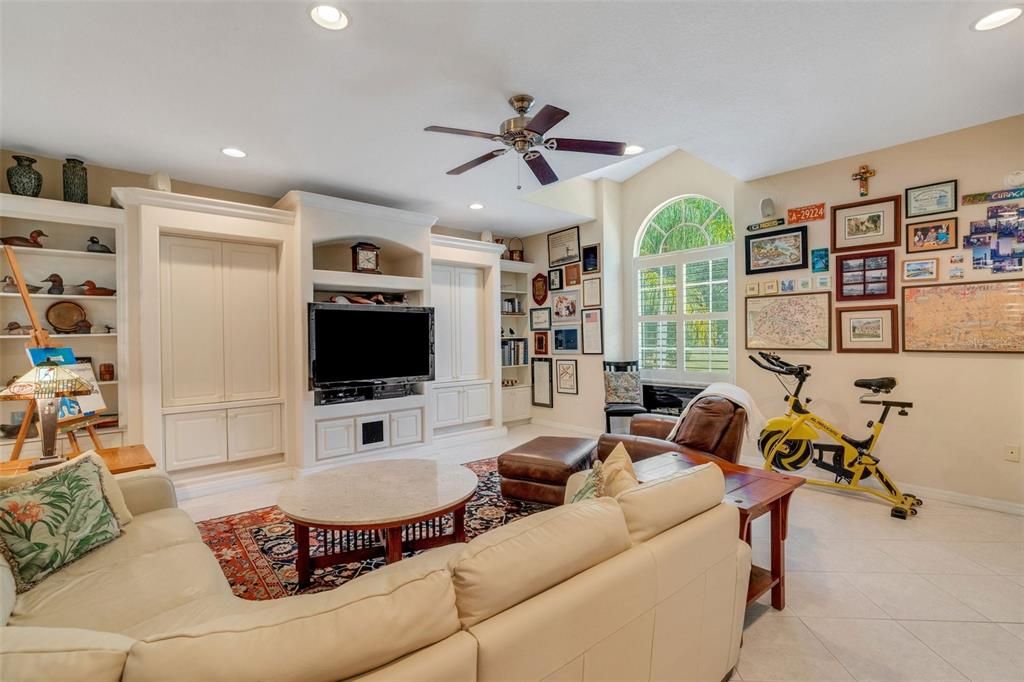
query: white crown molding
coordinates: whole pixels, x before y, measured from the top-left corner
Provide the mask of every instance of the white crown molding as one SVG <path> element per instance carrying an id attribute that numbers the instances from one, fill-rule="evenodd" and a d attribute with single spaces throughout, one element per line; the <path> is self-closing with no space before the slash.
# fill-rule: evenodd
<path id="1" fill-rule="evenodd" d="M 0 197 L 0 214 L 4 217 L 90 225 L 94 226 L 115 228 L 124 225 L 124 210 L 115 208 L 2 193 Z"/>
<path id="2" fill-rule="evenodd" d="M 274 206 L 295 212 L 301 207 L 305 206 L 383 220 L 399 222 L 421 227 L 431 227 L 438 221 L 438 217 L 421 213 L 371 204 L 335 197 L 294 190 L 287 192 Z"/>
<path id="3" fill-rule="evenodd" d="M 134 187 L 116 187 L 111 191 L 115 201 L 123 207 L 138 205 L 152 206 L 197 212 L 216 215 L 292 225 L 295 219 L 294 212 L 277 208 L 270 208 L 222 200 Z"/>
<path id="4" fill-rule="evenodd" d="M 482 241 L 436 234 L 431 234 L 431 246 L 454 248 L 464 250 L 483 252 L 488 253 L 501 254 L 506 249 L 505 245 Z"/>

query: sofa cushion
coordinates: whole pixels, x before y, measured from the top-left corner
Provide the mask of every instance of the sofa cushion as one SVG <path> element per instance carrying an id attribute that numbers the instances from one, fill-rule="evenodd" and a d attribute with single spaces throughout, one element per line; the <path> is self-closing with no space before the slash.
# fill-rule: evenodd
<path id="1" fill-rule="evenodd" d="M 440 641 L 459 631 L 459 621 L 447 561 L 465 546 L 460 544 L 432 550 L 370 573 L 331 591 L 270 601 L 256 611 L 248 609 L 192 627 L 142 638 L 132 648 L 125 667 L 123 682 L 142 682 L 194 680 L 273 680 L 277 682 L 334 682 L 375 669 L 400 657 Z"/>
<path id="2" fill-rule="evenodd" d="M 653 480 L 627 490 L 616 497 L 625 518 L 631 540 L 634 544 L 643 542 L 721 503 L 724 495 L 724 477 L 720 468 L 712 463 L 706 463 L 674 474 L 665 478 Z"/>
<path id="3" fill-rule="evenodd" d="M 39 628 L 29 627 L 9 627 L 3 629 L 0 648 L 0 671 L 5 682 L 35 682 L 45 680 L 59 680 L 63 682 L 119 682 L 128 652 L 134 640 L 125 636 L 88 630 L 56 627 Z"/>
<path id="4" fill-rule="evenodd" d="M 628 530 L 617 503 L 611 498 L 598 498 L 537 513 L 476 537 L 449 563 L 456 594 L 459 617 L 464 627 L 468 627 L 517 604 L 629 548 Z"/>
<path id="5" fill-rule="evenodd" d="M 101 460 L 94 455 L 75 459 L 66 466 L 58 467 L 37 478 L 32 478 L 19 485 L 0 491 L 0 551 L 11 567 L 18 592 L 25 592 L 65 566 L 69 565 L 88 553 L 116 539 L 121 534 L 121 528 L 104 494 L 101 476 L 106 469 Z"/>
<path id="6" fill-rule="evenodd" d="M 230 588 L 216 559 L 204 543 L 190 542 L 166 547 L 88 570 L 80 570 L 58 573 L 29 592 L 19 595 L 10 621 L 11 625 L 41 625 L 84 628 L 122 633 L 139 623 L 178 606 L 209 595 L 229 592 Z"/>
<path id="7" fill-rule="evenodd" d="M 37 480 L 63 468 L 73 465 L 85 458 L 93 459 L 101 468 L 101 481 L 103 492 L 119 523 L 123 526 L 132 521 L 133 517 L 128 507 L 120 487 L 104 461 L 95 451 L 90 450 L 75 457 L 62 464 L 48 468 L 31 471 L 13 476 L 0 477 L 0 490 L 15 487 L 32 480 Z"/>

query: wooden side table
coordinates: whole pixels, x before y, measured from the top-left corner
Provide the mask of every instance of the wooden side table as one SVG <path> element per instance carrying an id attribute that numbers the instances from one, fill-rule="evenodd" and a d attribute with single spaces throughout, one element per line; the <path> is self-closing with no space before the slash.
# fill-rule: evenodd
<path id="1" fill-rule="evenodd" d="M 665 477 L 677 472 L 710 462 L 715 463 L 723 472 L 725 479 L 725 494 L 722 501 L 738 506 L 740 513 L 739 538 L 751 544 L 751 521 L 765 514 L 770 514 L 770 537 L 771 565 L 769 569 L 752 564 L 747 599 L 748 605 L 770 590 L 772 606 L 779 611 L 785 607 L 785 542 L 787 533 L 789 501 L 793 492 L 806 481 L 802 478 L 749 467 L 697 454 L 667 453 L 633 463 L 638 479 L 642 482 Z"/>
<path id="2" fill-rule="evenodd" d="M 96 451 L 103 459 L 112 473 L 117 474 L 152 468 L 157 466 L 152 456 L 144 445 L 139 444 L 110 448 L 97 449 Z M 19 459 L 12 461 L 0 462 L 0 476 L 9 476 L 21 474 L 28 472 L 33 459 Z M 45 473 L 45 468 L 38 470 Z"/>

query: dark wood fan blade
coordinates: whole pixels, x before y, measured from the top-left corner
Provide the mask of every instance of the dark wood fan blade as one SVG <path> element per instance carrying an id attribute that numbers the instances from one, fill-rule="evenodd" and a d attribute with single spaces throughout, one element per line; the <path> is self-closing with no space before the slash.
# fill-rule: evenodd
<path id="1" fill-rule="evenodd" d="M 545 105 L 531 121 L 526 129 L 539 135 L 543 135 L 569 115 L 568 111 L 549 105 Z"/>
<path id="2" fill-rule="evenodd" d="M 506 149 L 498 149 L 478 157 L 447 172 L 448 175 L 459 175 L 488 161 L 504 154 L 509 150 Z"/>
<path id="3" fill-rule="evenodd" d="M 495 134 L 469 130 L 438 126 L 428 126 L 423 130 L 433 132 L 437 132 L 482 138 L 492 140 L 499 136 Z"/>
<path id="4" fill-rule="evenodd" d="M 626 143 L 619 142 L 562 138 L 548 138 L 544 143 L 545 148 L 552 150 L 621 156 L 625 153 Z"/>
<path id="5" fill-rule="evenodd" d="M 550 184 L 558 180 L 557 176 L 545 159 L 540 153 L 531 151 L 523 156 L 524 160 L 542 185 Z"/>

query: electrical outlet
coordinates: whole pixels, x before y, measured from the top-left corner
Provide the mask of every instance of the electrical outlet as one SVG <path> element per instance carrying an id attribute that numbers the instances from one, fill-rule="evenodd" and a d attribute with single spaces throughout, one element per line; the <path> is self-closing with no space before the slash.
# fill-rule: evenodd
<path id="1" fill-rule="evenodd" d="M 1005 451 L 1004 460 L 1010 462 L 1021 462 L 1021 447 L 1017 444 L 1007 444 L 1005 447 Z"/>

